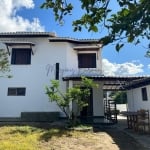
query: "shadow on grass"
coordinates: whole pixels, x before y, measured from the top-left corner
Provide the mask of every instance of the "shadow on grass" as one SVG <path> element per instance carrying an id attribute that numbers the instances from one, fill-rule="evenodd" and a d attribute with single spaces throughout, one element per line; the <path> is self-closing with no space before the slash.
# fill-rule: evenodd
<path id="1" fill-rule="evenodd" d="M 11 127 L 12 129 L 8 131 L 10 135 L 11 134 L 18 134 L 18 133 L 23 135 L 25 136 L 30 134 L 39 133 L 39 140 L 43 140 L 47 142 L 53 137 L 59 137 L 63 136 L 68 137 L 72 136 L 70 130 L 66 128 L 66 123 L 62 122 L 63 123 L 59 122 L 54 122 L 50 123 L 44 122 L 13 122 L 9 123 L 11 122 L 8 123 L 0 124 L 0 127 Z"/>
<path id="2" fill-rule="evenodd" d="M 68 128 L 68 124 L 65 122 L 58 121 L 58 122 L 47 123 L 45 122 L 20 122 L 8 124 L 6 123 L 2 125 L 3 124 L 0 124 L 1 128 L 3 126 L 12 127 L 11 131 L 10 129 L 9 132 L 11 134 L 19 134 L 17 133 L 24 135 L 24 136 L 32 134 L 38 134 L 39 132 L 39 136 L 38 140 L 40 141 L 44 141 L 47 142 L 53 137 L 69 137 L 73 136 L 73 134 L 74 128 Z M 79 131 L 84 132 L 89 131 L 89 127 L 87 126 L 82 125 L 75 127 L 77 131 Z"/>
<path id="3" fill-rule="evenodd" d="M 4 127 L 5 126 L 10 127 L 14 127 L 19 126 L 17 127 L 27 126 L 32 127 L 32 129 L 33 131 L 39 129 L 43 130 L 47 130 L 55 127 L 58 128 L 56 127 L 60 128 L 64 128 L 66 125 L 66 123 L 64 122 L 0 122 L 0 127 Z"/>
<path id="4" fill-rule="evenodd" d="M 11 134 L 15 134 L 20 133 L 18 134 L 26 135 L 31 134 L 35 132 L 39 132 L 43 131 L 38 128 L 30 126 L 24 125 L 26 126 L 14 126 L 14 130 L 13 128 L 9 133 Z M 11 127 L 13 127 L 12 125 Z"/>
<path id="5" fill-rule="evenodd" d="M 67 137 L 71 137 L 72 135 L 67 129 L 57 128 L 53 128 L 51 129 L 50 129 L 46 131 L 41 135 L 39 140 L 43 140 L 47 142 L 53 137 L 60 137 L 64 136 Z"/>

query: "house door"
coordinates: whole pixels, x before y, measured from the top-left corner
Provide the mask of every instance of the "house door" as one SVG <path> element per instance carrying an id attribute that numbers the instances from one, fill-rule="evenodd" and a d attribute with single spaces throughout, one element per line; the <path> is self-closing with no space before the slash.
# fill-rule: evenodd
<path id="1" fill-rule="evenodd" d="M 93 116 L 93 93 L 91 88 L 90 91 L 90 95 L 87 99 L 88 106 L 84 107 L 80 113 L 80 117 L 89 117 Z"/>

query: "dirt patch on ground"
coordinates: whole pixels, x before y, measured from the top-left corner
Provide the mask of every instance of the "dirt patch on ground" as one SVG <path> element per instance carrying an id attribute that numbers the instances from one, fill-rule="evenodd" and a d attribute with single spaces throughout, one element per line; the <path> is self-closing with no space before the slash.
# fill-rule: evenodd
<path id="1" fill-rule="evenodd" d="M 62 135 L 56 136 L 51 137 L 47 142 L 45 141 L 44 141 L 40 144 L 45 147 L 45 150 L 49 150 L 49 148 L 52 150 L 148 150 L 141 145 L 133 138 L 122 131 L 119 130 L 115 128 L 110 128 L 112 129 L 101 129 L 103 130 L 98 129 L 94 129 L 94 132 L 86 132 L 76 131 L 64 132 Z"/>
<path id="2" fill-rule="evenodd" d="M 104 131 L 112 138 L 112 139 L 115 145 L 118 145 L 116 146 L 120 149 L 118 150 L 149 150 L 145 148 L 132 137 L 124 132 L 117 129 L 108 129 Z M 116 149 L 111 149 L 114 150 Z M 110 144 L 109 146 L 111 146 Z"/>

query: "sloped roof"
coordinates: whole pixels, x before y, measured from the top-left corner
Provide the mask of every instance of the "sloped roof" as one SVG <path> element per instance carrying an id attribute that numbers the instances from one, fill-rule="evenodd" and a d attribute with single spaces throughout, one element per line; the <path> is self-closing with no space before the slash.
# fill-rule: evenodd
<path id="1" fill-rule="evenodd" d="M 92 43 L 95 44 L 93 43 L 98 44 L 100 43 L 100 40 L 98 39 L 77 39 L 69 37 L 52 37 L 54 38 L 49 38 L 49 41 L 52 42 L 65 42 L 76 43 L 81 44 L 79 43 L 84 44 Z"/>
<path id="2" fill-rule="evenodd" d="M 55 33 L 49 32 L 0 32 L 0 38 L 4 38 L 5 36 L 5 38 L 20 37 L 56 37 Z"/>
<path id="3" fill-rule="evenodd" d="M 0 32 L 0 38 L 17 38 L 22 37 L 20 38 L 27 37 L 31 37 L 29 38 L 36 37 L 49 37 L 49 41 L 52 42 L 67 42 L 81 44 L 100 44 L 100 40 L 98 39 L 77 39 L 69 37 L 57 37 L 55 33 L 51 32 Z"/>

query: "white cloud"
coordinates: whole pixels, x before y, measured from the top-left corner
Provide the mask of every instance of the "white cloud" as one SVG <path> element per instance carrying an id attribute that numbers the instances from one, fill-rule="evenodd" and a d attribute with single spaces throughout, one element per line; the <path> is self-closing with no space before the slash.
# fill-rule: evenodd
<path id="1" fill-rule="evenodd" d="M 139 74 L 137 73 L 142 73 L 143 71 L 143 64 L 138 64 L 135 62 L 126 62 L 121 64 L 113 63 L 112 63 L 106 59 L 103 59 L 102 62 L 103 67 L 103 71 L 104 75 L 109 75 L 107 76 L 111 75 L 109 76 L 119 75 L 117 76 L 122 75 L 129 76 Z"/>
<path id="2" fill-rule="evenodd" d="M 38 18 L 33 18 L 32 22 L 31 20 L 30 22 L 27 18 L 23 18 L 22 16 L 17 15 L 17 11 L 22 8 L 30 9 L 34 8 L 34 4 L 33 0 L 0 0 L 0 11 L 1 9 L 0 18 L 0 32 L 4 32 L 21 31 L 44 31 L 44 27 L 43 26 L 42 27 Z"/>

